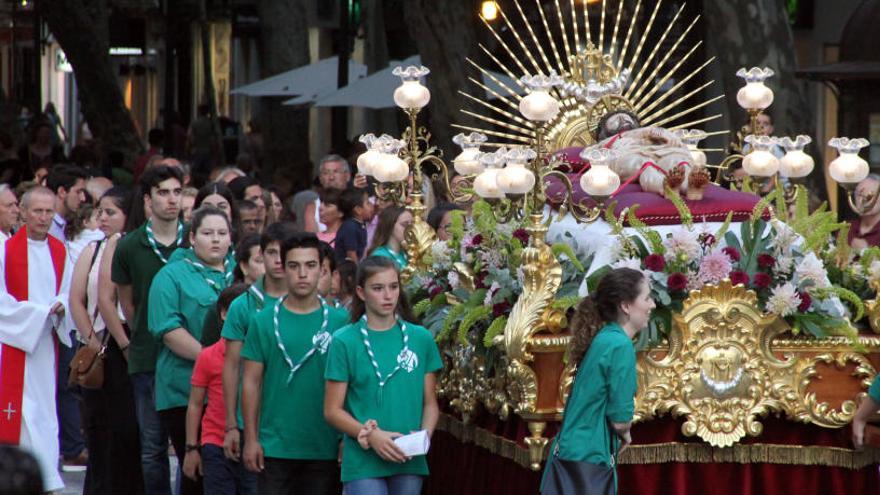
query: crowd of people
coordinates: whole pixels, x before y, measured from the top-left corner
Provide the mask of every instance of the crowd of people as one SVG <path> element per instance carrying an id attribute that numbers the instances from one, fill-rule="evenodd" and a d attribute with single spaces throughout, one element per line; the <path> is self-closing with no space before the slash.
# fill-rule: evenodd
<path id="1" fill-rule="evenodd" d="M 0 391 L 0 442 L 21 446 L 38 459 L 45 491 L 63 488 L 59 470 L 86 469 L 85 493 L 173 494 L 169 445 L 180 464 L 177 493 L 340 493 L 344 484 L 346 494 L 417 493 L 428 471 L 425 456 L 408 456 L 393 440 L 414 431 L 433 432 L 439 413 L 435 393 L 435 374 L 443 365 L 432 335 L 411 316 L 399 275 L 408 262 L 402 237 L 413 219 L 411 212 L 377 198 L 376 185 L 355 174 L 344 157 L 330 154 L 320 162 L 315 187 L 287 197 L 236 167 L 214 167 L 201 187 L 195 188 L 187 164 L 155 154 L 143 162 L 135 187 L 126 187 L 73 163 L 54 164 L 43 177 L 32 173 L 0 187 L 0 325 L 0 373 L 19 382 Z M 69 376 L 80 348 L 97 349 L 104 365 L 101 387 L 77 386 Z M 443 239 L 456 205 L 441 203 L 430 212 L 429 220 Z"/>

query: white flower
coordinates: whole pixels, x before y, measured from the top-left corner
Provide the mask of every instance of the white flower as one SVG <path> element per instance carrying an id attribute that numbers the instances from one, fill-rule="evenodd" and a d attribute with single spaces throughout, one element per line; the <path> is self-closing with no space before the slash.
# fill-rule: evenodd
<path id="1" fill-rule="evenodd" d="M 617 236 L 609 237 L 610 241 L 608 246 L 608 250 L 610 255 L 610 260 L 615 261 L 619 260 L 627 256 L 626 250 L 624 248 L 623 244 Z"/>
<path id="2" fill-rule="evenodd" d="M 767 308 L 768 312 L 784 317 L 792 314 L 797 311 L 798 306 L 802 303 L 800 296 L 797 293 L 795 286 L 792 283 L 788 282 L 773 288 L 767 302 Z"/>
<path id="3" fill-rule="evenodd" d="M 497 224 L 496 226 L 496 230 L 501 236 L 508 237 L 512 237 L 512 233 L 516 230 L 516 226 L 514 222 L 507 222 L 509 223 Z"/>
<path id="4" fill-rule="evenodd" d="M 809 252 L 803 258 L 797 266 L 795 273 L 797 280 L 801 284 L 810 280 L 817 288 L 826 288 L 830 286 L 830 282 L 827 277 L 827 273 L 825 269 L 824 264 L 813 252 Z"/>
<path id="5" fill-rule="evenodd" d="M 786 224 L 777 220 L 773 220 L 771 224 L 775 232 L 768 244 L 768 246 L 775 251 L 777 255 L 782 254 L 788 254 L 791 250 L 798 238 L 798 234 L 790 227 Z"/>
<path id="6" fill-rule="evenodd" d="M 704 284 L 697 271 L 693 270 L 689 270 L 686 274 L 688 282 L 687 285 L 687 290 L 690 291 L 694 290 L 698 290 L 702 288 Z"/>
<path id="7" fill-rule="evenodd" d="M 493 267 L 500 267 L 504 264 L 503 261 L 503 256 L 501 250 L 484 250 L 479 252 L 480 257 L 486 265 Z"/>
<path id="8" fill-rule="evenodd" d="M 494 295 L 501 287 L 497 281 L 493 281 L 488 290 L 487 291 L 486 296 L 484 300 L 484 306 L 492 306 L 492 299 Z"/>
<path id="9" fill-rule="evenodd" d="M 434 265 L 440 268 L 448 268 L 452 262 L 451 252 L 447 241 L 436 241 L 431 247 L 431 254 Z"/>
<path id="10" fill-rule="evenodd" d="M 635 270 L 642 271 L 641 260 L 634 258 L 623 258 L 611 264 L 611 269 L 626 268 L 630 268 Z"/>
<path id="11" fill-rule="evenodd" d="M 523 266 L 519 266 L 516 271 L 516 275 L 517 281 L 520 287 L 522 287 L 524 283 L 524 271 Z"/>
<path id="12" fill-rule="evenodd" d="M 671 233 L 663 242 L 666 252 L 665 256 L 668 262 L 674 260 L 679 256 L 684 254 L 689 262 L 697 259 L 700 255 L 702 250 L 699 241 L 699 234 L 688 228 L 682 227 Z"/>
<path id="13" fill-rule="evenodd" d="M 460 285 L 460 281 L 458 273 L 454 271 L 450 271 L 447 276 L 449 284 L 452 289 L 457 289 Z"/>
<path id="14" fill-rule="evenodd" d="M 870 265 L 868 271 L 868 275 L 869 281 L 880 281 L 880 260 L 874 260 Z"/>
<path id="15" fill-rule="evenodd" d="M 793 257 L 786 255 L 781 255 L 777 258 L 773 269 L 775 273 L 783 275 L 789 275 L 794 265 L 794 261 Z"/>

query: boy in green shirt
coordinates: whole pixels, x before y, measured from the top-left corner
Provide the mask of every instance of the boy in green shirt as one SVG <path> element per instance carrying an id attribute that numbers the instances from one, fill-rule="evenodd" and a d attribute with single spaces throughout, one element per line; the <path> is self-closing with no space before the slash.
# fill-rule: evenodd
<path id="1" fill-rule="evenodd" d="M 288 292 L 284 266 L 281 257 L 281 242 L 295 232 L 292 222 L 278 222 L 269 225 L 261 235 L 260 244 L 265 270 L 265 275 L 240 296 L 233 301 L 229 308 L 226 320 L 223 325 L 221 336 L 226 342 L 226 349 L 223 372 L 224 399 L 227 422 L 225 426 L 224 453 L 231 459 L 239 460 L 242 422 L 239 407 L 239 379 L 241 371 L 241 351 L 252 320 L 255 314 L 267 307 L 272 307 L 279 298 Z"/>
<path id="2" fill-rule="evenodd" d="M 144 479 L 144 492 L 152 494 L 171 495 L 169 462 L 167 453 L 168 437 L 156 411 L 154 396 L 154 376 L 158 347 L 147 327 L 148 293 L 154 277 L 166 264 L 183 239 L 183 224 L 178 219 L 180 211 L 183 174 L 178 168 L 161 165 L 150 168 L 142 175 L 140 181 L 144 206 L 151 214 L 146 222 L 132 230 L 119 241 L 114 251 L 104 254 L 112 257 L 111 279 L 118 288 L 118 301 L 131 332 L 129 344 L 121 347 L 128 361 L 128 370 L 131 376 L 141 445 L 141 455 Z M 111 297 L 109 311 L 116 311 Z"/>
<path id="3" fill-rule="evenodd" d="M 339 493 L 338 434 L 324 420 L 321 398 L 324 393 L 323 373 L 332 332 L 346 324 L 348 317 L 347 312 L 329 306 L 317 293 L 323 254 L 315 234 L 297 232 L 282 242 L 281 251 L 283 257 L 288 291 L 279 301 L 259 312 L 250 325 L 241 354 L 244 361 L 242 400 L 245 427 L 244 461 L 247 468 L 259 474 L 259 493 L 267 495 L 305 493 L 317 495 Z"/>

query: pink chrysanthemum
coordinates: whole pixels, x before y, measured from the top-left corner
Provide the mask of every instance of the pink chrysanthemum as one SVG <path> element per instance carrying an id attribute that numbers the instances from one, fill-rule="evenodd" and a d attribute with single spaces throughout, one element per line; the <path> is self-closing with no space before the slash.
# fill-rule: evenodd
<path id="1" fill-rule="evenodd" d="M 717 251 L 704 256 L 701 260 L 698 275 L 699 279 L 705 284 L 716 284 L 728 277 L 731 271 L 732 267 L 731 261 L 727 254 L 721 251 Z"/>

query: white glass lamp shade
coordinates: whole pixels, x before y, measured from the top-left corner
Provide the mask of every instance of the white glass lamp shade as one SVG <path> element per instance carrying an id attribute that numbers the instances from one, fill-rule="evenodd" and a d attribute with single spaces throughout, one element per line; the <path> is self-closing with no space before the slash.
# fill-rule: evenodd
<path id="1" fill-rule="evenodd" d="M 504 192 L 498 187 L 497 177 L 501 169 L 495 168 L 487 168 L 475 177 L 473 186 L 476 193 L 481 197 L 487 199 L 500 199 L 504 197 Z"/>
<path id="2" fill-rule="evenodd" d="M 430 73 L 430 70 L 423 66 L 421 67 L 410 66 L 406 68 L 396 67 L 392 72 L 393 75 L 401 77 L 402 83 L 393 93 L 393 98 L 396 105 L 402 109 L 414 109 L 419 110 L 428 104 L 431 96 L 428 88 L 421 84 L 420 79 Z"/>
<path id="3" fill-rule="evenodd" d="M 534 187 L 536 180 L 534 173 L 530 170 L 526 168 L 526 164 L 530 161 L 536 158 L 537 154 L 534 150 L 527 148 L 512 148 L 505 156 L 507 164 L 497 175 L 497 183 L 502 192 L 508 195 L 522 195 L 529 191 Z"/>
<path id="4" fill-rule="evenodd" d="M 770 136 L 765 136 L 747 135 L 744 140 L 753 148 L 743 159 L 743 168 L 749 176 L 758 177 L 769 177 L 775 175 L 779 169 L 780 165 L 779 159 L 770 151 L 778 144 L 778 139 Z"/>
<path id="5" fill-rule="evenodd" d="M 767 108 L 773 103 L 774 97 L 773 91 L 763 83 L 769 78 L 774 75 L 774 70 L 767 68 L 762 68 L 754 67 L 748 70 L 742 68 L 737 71 L 736 75 L 742 78 L 746 81 L 746 85 L 737 92 L 737 102 L 744 110 L 762 110 Z"/>
<path id="6" fill-rule="evenodd" d="M 523 76 L 519 81 L 530 90 L 529 94 L 522 99 L 519 104 L 519 111 L 528 120 L 539 122 L 546 122 L 552 120 L 558 115 L 560 104 L 549 92 L 553 87 L 562 85 L 563 79 L 551 70 L 550 75 L 546 76 L 540 74 L 532 76 Z"/>
<path id="7" fill-rule="evenodd" d="M 487 136 L 474 132 L 469 134 L 460 133 L 453 137 L 453 142 L 462 148 L 462 152 L 453 159 L 454 168 L 460 175 L 476 175 L 483 171 L 484 167 L 480 160 L 482 153 L 479 146 L 487 140 Z"/>
<path id="8" fill-rule="evenodd" d="M 855 184 L 865 179 L 868 175 L 870 171 L 868 163 L 858 155 L 860 149 L 871 144 L 865 139 L 861 138 L 855 139 L 851 139 L 844 137 L 830 139 L 828 144 L 839 150 L 839 156 L 829 164 L 829 173 L 834 180 L 842 184 Z"/>
<path id="9" fill-rule="evenodd" d="M 804 135 L 799 135 L 793 140 L 786 136 L 779 141 L 787 153 L 780 159 L 780 165 L 779 172 L 782 177 L 797 178 L 807 177 L 814 170 L 814 159 L 803 151 L 804 147 L 811 142 L 811 137 Z"/>
<path id="10" fill-rule="evenodd" d="M 381 158 L 381 154 L 378 150 L 370 149 L 358 156 L 357 163 L 358 172 L 366 176 L 372 176 L 375 163 Z"/>
<path id="11" fill-rule="evenodd" d="M 694 167 L 705 167 L 707 162 L 706 156 L 704 152 L 698 149 L 698 142 L 706 138 L 706 134 L 704 131 L 696 129 L 681 129 L 674 132 L 677 137 L 679 137 L 689 150 L 691 155 L 691 165 Z"/>
<path id="12" fill-rule="evenodd" d="M 386 183 L 391 182 L 399 182 L 404 180 L 408 177 L 409 169 L 407 163 L 396 155 L 383 153 L 380 158 L 373 164 L 373 176 L 380 182 Z"/>
<path id="13" fill-rule="evenodd" d="M 581 188 L 589 195 L 593 197 L 608 197 L 620 187 L 620 177 L 606 165 L 591 165 L 591 168 L 581 176 L 580 183 Z"/>

